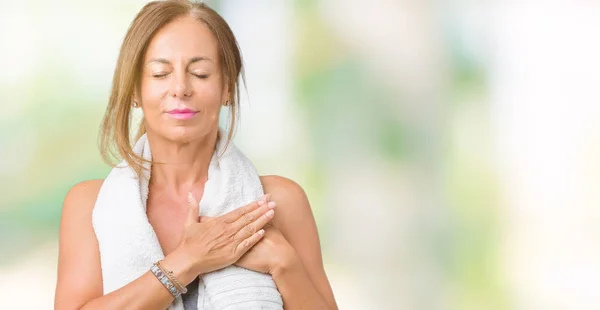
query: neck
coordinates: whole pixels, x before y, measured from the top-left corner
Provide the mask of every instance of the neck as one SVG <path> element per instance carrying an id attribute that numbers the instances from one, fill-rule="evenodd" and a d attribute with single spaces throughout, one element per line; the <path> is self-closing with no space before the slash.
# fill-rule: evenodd
<path id="1" fill-rule="evenodd" d="M 152 153 L 152 161 L 158 163 L 151 166 L 151 185 L 159 187 L 178 196 L 182 196 L 187 197 L 188 192 L 197 192 L 193 189 L 203 188 L 204 183 L 208 180 L 208 168 L 216 146 L 218 130 L 217 128 L 206 135 L 184 143 L 181 142 L 168 140 L 150 132 L 147 133 L 150 146 Z"/>

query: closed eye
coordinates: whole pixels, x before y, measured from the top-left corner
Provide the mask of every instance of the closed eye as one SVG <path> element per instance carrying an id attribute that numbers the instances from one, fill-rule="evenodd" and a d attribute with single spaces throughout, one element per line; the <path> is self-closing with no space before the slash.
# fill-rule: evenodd
<path id="1" fill-rule="evenodd" d="M 168 73 L 156 73 L 158 74 L 153 74 L 152 77 L 157 78 L 162 78 L 168 75 Z"/>
<path id="2" fill-rule="evenodd" d="M 205 74 L 193 74 L 192 72 L 193 75 L 201 79 L 205 79 L 208 78 L 209 75 Z"/>

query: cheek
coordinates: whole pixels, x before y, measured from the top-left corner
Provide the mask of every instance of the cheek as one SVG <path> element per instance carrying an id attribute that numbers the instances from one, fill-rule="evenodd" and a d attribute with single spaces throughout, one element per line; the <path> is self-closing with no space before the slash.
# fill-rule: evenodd
<path id="1" fill-rule="evenodd" d="M 208 102 L 204 102 L 206 103 L 203 107 L 203 114 L 202 118 L 209 123 L 218 122 L 219 118 L 220 110 L 220 105 L 215 103 L 215 101 L 213 101 L 209 103 Z"/>
<path id="2" fill-rule="evenodd" d="M 148 103 L 152 104 L 159 103 L 159 101 L 169 90 L 168 86 L 168 82 L 165 80 L 147 80 L 142 82 L 141 89 L 141 95 L 143 99 L 144 103 Z"/>
<path id="3" fill-rule="evenodd" d="M 198 106 L 212 116 L 217 118 L 222 104 L 224 103 L 226 99 L 222 97 L 222 90 L 219 84 L 212 82 L 203 83 L 194 88 L 195 93 L 194 95 L 195 99 L 194 101 L 198 103 Z"/>
<path id="4" fill-rule="evenodd" d="M 199 100 L 211 102 L 216 102 L 220 101 L 221 97 L 222 90 L 219 81 L 216 79 L 212 79 L 208 80 L 197 80 L 193 85 L 195 95 Z"/>

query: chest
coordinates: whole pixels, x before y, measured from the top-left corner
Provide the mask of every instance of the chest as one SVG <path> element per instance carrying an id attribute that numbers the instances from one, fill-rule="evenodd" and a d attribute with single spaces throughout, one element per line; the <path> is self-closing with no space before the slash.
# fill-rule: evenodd
<path id="1" fill-rule="evenodd" d="M 155 232 L 164 254 L 167 255 L 177 248 L 183 236 L 186 219 L 188 215 L 188 210 L 187 199 L 172 197 L 158 193 L 149 193 L 146 209 L 148 220 Z"/>

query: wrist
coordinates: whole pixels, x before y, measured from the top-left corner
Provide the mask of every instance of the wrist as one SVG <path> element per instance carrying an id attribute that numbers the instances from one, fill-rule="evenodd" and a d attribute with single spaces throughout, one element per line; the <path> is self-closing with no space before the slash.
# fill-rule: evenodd
<path id="1" fill-rule="evenodd" d="M 177 280 L 186 286 L 194 280 L 198 275 L 195 271 L 193 261 L 189 255 L 185 251 L 181 249 L 177 249 L 165 257 L 161 262 L 161 266 L 163 266 L 167 269 L 172 271 Z"/>

